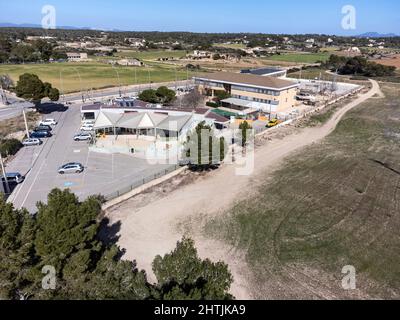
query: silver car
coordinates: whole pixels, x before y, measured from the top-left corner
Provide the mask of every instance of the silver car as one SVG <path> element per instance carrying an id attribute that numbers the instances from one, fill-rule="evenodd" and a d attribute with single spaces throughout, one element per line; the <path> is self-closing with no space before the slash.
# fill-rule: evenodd
<path id="1" fill-rule="evenodd" d="M 42 143 L 42 141 L 40 139 L 36 138 L 28 138 L 30 139 L 26 139 L 21 143 L 25 146 L 34 146 L 41 145 Z"/>
<path id="2" fill-rule="evenodd" d="M 78 163 L 68 163 L 59 168 L 58 171 L 59 174 L 78 173 L 82 173 L 84 170 L 84 168 L 82 164 Z"/>
<path id="3" fill-rule="evenodd" d="M 74 141 L 87 141 L 92 139 L 92 135 L 89 133 L 80 133 L 74 136 Z"/>

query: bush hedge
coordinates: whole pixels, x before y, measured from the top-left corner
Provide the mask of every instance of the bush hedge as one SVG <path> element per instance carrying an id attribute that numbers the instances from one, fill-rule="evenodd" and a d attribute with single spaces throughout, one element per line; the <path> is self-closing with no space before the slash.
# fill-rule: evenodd
<path id="1" fill-rule="evenodd" d="M 5 157 L 12 155 L 15 155 L 23 146 L 21 142 L 19 140 L 15 139 L 4 139 L 0 141 L 0 151 L 2 156 Z"/>
<path id="2" fill-rule="evenodd" d="M 206 103 L 206 106 L 214 108 L 218 108 L 219 106 L 219 104 L 218 103 L 209 101 L 209 102 Z"/>

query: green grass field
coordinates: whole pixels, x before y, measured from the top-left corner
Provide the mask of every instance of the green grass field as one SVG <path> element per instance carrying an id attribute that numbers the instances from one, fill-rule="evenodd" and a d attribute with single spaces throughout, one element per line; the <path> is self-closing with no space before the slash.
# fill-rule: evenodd
<path id="1" fill-rule="evenodd" d="M 330 53 L 284 53 L 280 55 L 274 55 L 264 59 L 266 60 L 282 62 L 290 62 L 298 64 L 311 64 L 316 63 L 319 61 L 326 61 L 329 59 Z"/>
<path id="2" fill-rule="evenodd" d="M 123 67 L 121 66 L 114 68 L 109 64 L 94 61 L 85 63 L 64 63 L 42 64 L 10 65 L 0 65 L 0 74 L 8 74 L 12 77 L 14 81 L 17 81 L 20 75 L 24 73 L 32 73 L 36 74 L 44 81 L 50 82 L 53 86 L 67 93 L 83 90 L 95 89 L 115 86 L 119 86 L 118 73 L 122 85 L 127 85 L 149 83 L 149 72 L 150 74 L 150 81 L 157 83 L 158 82 L 175 81 L 175 69 L 170 66 L 157 64 L 152 65 L 148 67 Z M 178 80 L 185 80 L 187 77 L 186 69 L 178 68 L 176 74 Z M 135 68 L 137 77 L 135 80 Z M 189 77 L 194 76 L 190 72 Z"/>
<path id="3" fill-rule="evenodd" d="M 207 227 L 208 233 L 228 242 L 245 253 L 248 266 L 251 270 L 250 283 L 255 299 L 271 298 L 308 299 L 325 297 L 356 298 L 363 297 L 396 299 L 400 294 L 400 239 L 398 231 L 400 227 L 399 197 L 400 189 L 399 142 L 400 104 L 398 98 L 399 85 L 383 85 L 386 98 L 373 98 L 347 113 L 334 132 L 323 141 L 308 147 L 292 156 L 271 176 L 263 178 L 264 183 L 254 195 L 238 203 L 227 215 L 210 222 Z M 348 265 L 355 266 L 357 274 L 357 291 L 345 291 L 341 286 L 342 268 Z"/>

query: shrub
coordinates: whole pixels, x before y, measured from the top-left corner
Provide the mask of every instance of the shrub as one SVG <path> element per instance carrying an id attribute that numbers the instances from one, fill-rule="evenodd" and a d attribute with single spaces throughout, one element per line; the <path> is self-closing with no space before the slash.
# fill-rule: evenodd
<path id="1" fill-rule="evenodd" d="M 214 108 L 218 108 L 219 106 L 216 102 L 212 102 L 210 101 L 206 103 L 206 106 Z"/>
<path id="2" fill-rule="evenodd" d="M 9 156 L 10 155 L 14 155 L 21 149 L 23 145 L 22 144 L 19 140 L 15 139 L 5 139 L 0 142 L 0 151 L 2 156 L 5 157 Z"/>

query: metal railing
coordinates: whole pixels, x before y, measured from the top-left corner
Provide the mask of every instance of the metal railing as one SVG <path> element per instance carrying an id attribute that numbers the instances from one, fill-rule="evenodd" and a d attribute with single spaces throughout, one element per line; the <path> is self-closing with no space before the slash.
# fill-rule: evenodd
<path id="1" fill-rule="evenodd" d="M 157 172 L 144 177 L 138 178 L 132 183 L 129 186 L 123 187 L 111 193 L 103 195 L 106 201 L 110 201 L 128 193 L 135 189 L 140 187 L 155 180 L 165 176 L 181 168 L 181 166 L 177 165 L 171 165 L 171 166 L 161 170 Z"/>

